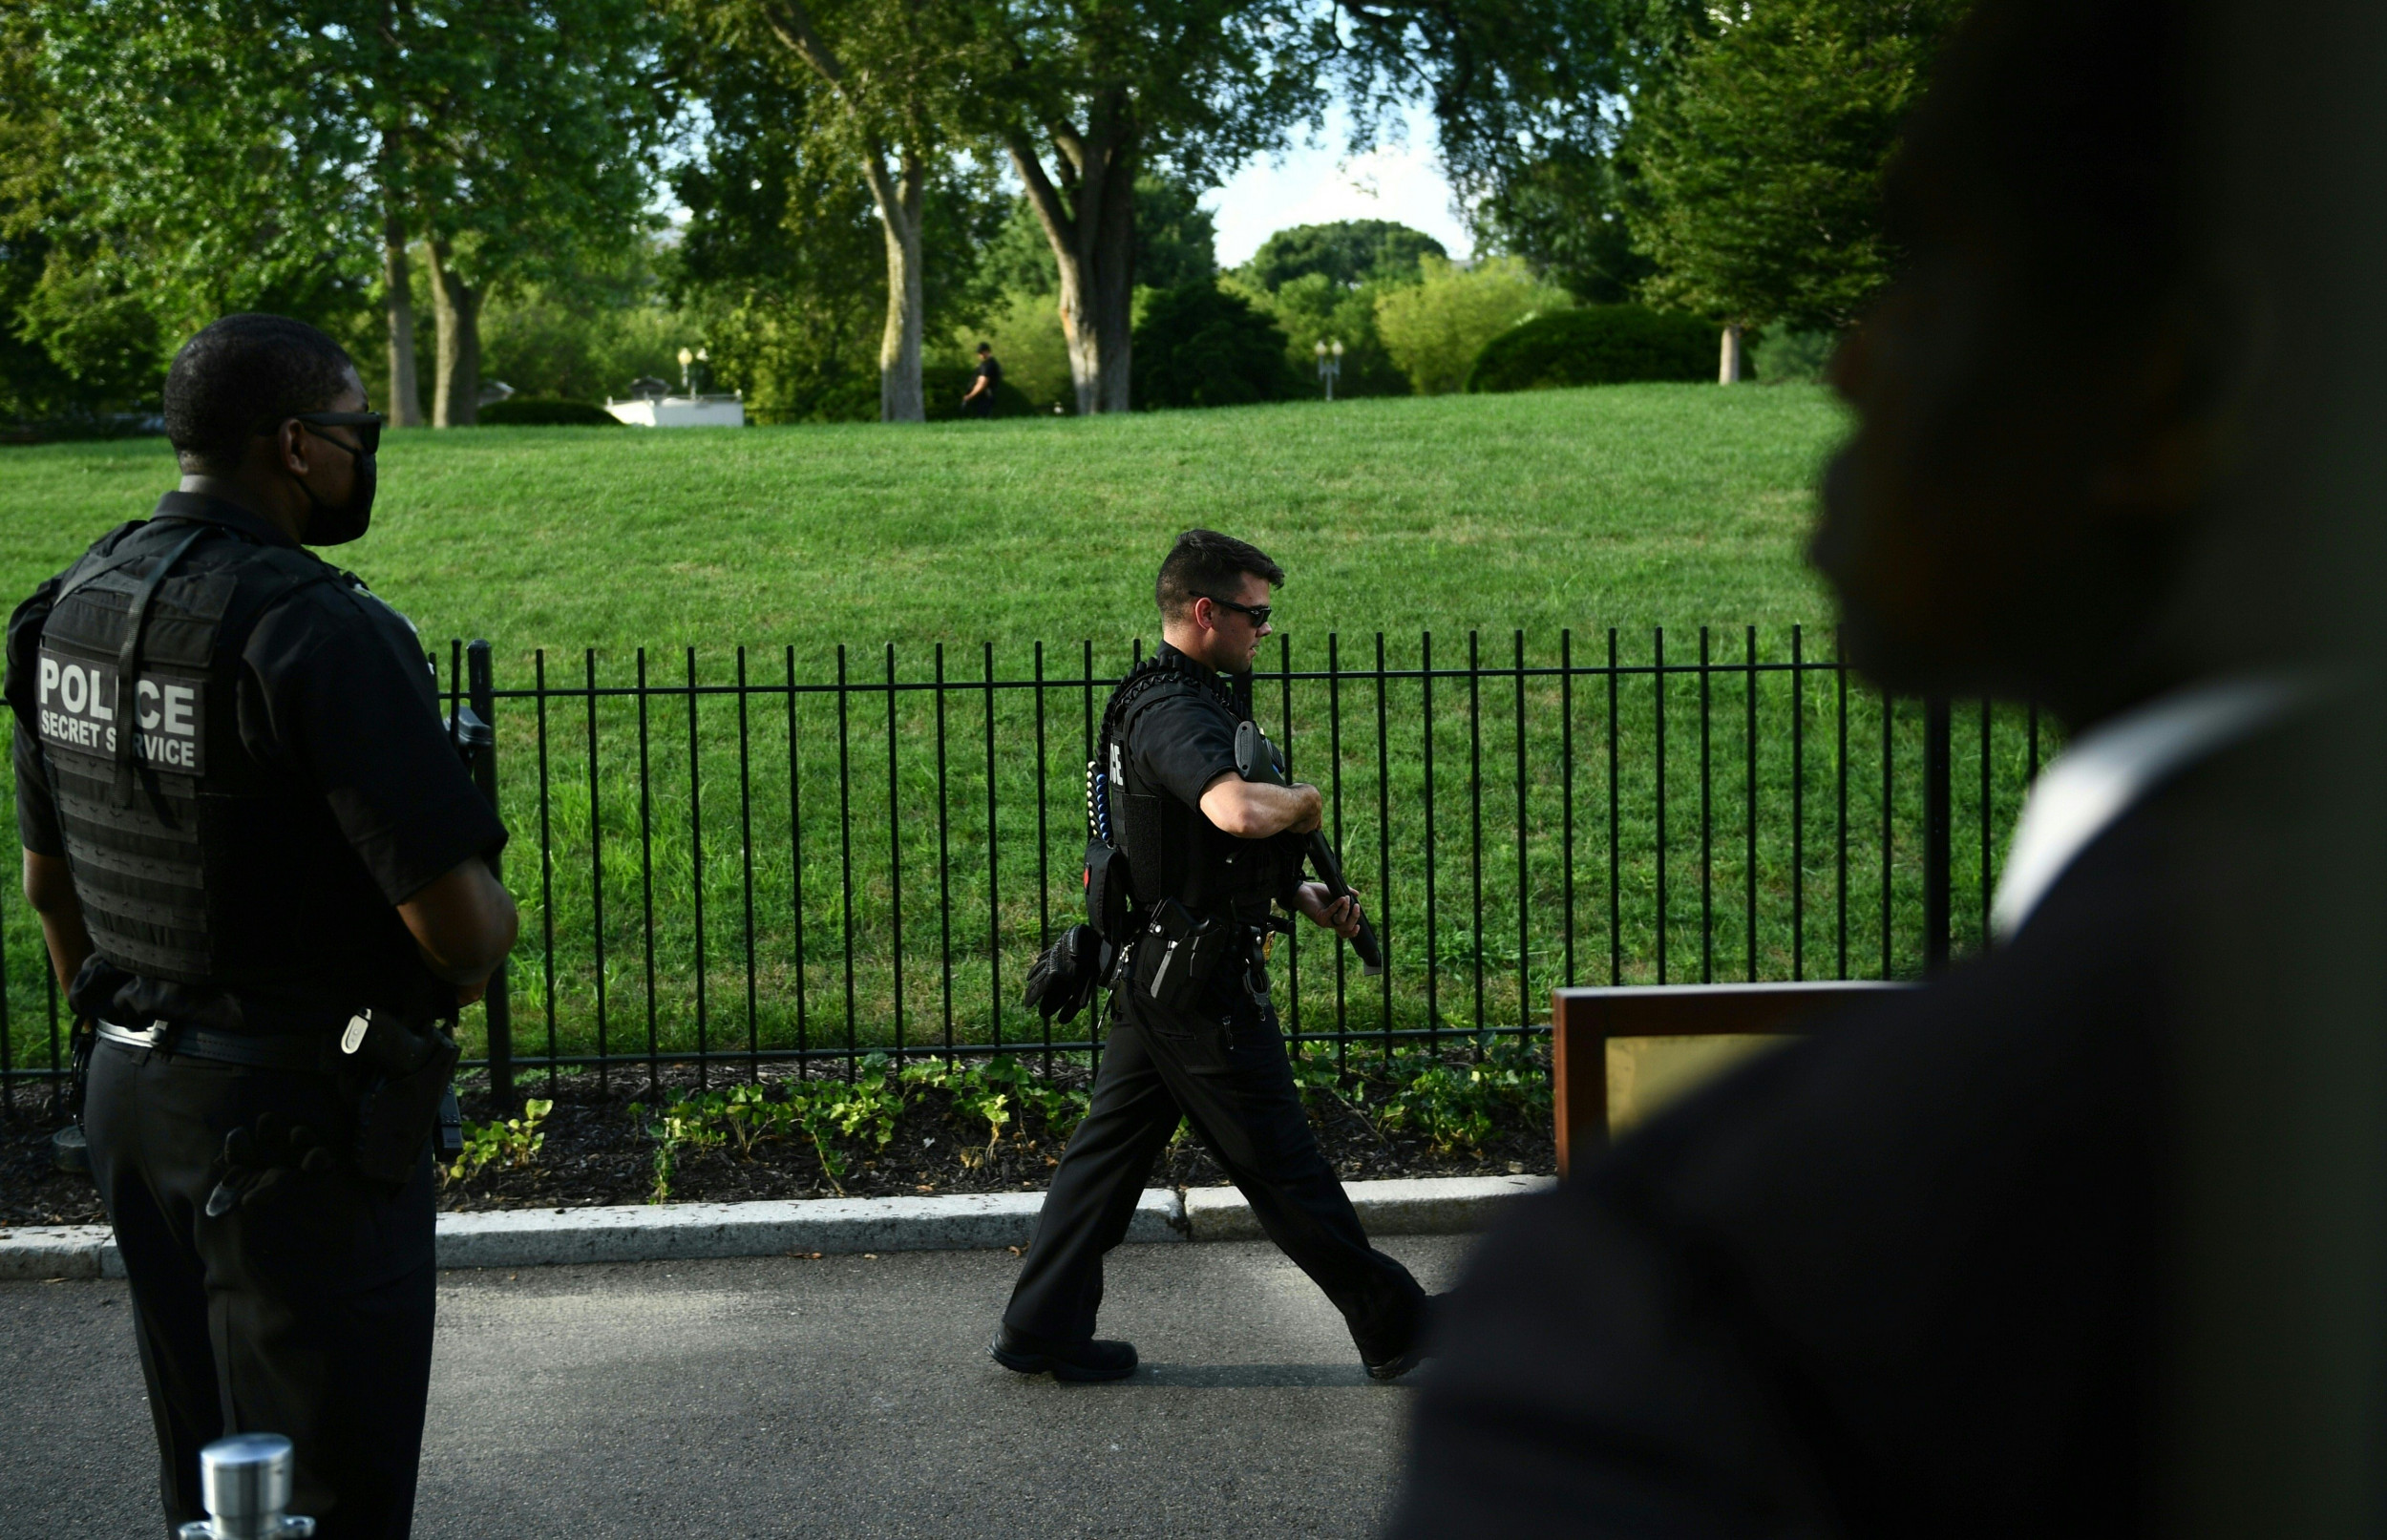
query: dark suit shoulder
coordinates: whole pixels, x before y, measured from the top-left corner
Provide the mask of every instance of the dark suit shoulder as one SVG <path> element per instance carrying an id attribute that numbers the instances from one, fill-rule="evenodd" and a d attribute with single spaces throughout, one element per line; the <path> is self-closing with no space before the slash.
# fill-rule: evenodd
<path id="1" fill-rule="evenodd" d="M 1415 1474 L 1397 1533 L 1819 1534 L 1893 1529 L 1954 1535 L 2043 1532 L 2046 1513 L 2069 1512 L 2081 1532 L 2126 1530 L 2137 1499 L 2139 1414 L 2152 1338 L 2168 1039 L 2178 1013 L 2181 865 L 2198 799 L 2194 786 L 2149 800 L 2081 853 L 2014 942 L 1921 988 L 1867 1005 L 1749 1065 L 1654 1120 L 1559 1192 L 1520 1206 L 1486 1241 L 1449 1316 L 1447 1361 L 1421 1402 Z"/>

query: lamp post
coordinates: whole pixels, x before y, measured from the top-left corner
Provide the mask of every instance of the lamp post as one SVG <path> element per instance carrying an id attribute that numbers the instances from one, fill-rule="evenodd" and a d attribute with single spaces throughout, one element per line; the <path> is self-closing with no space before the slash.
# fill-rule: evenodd
<path id="1" fill-rule="evenodd" d="M 1333 401 L 1334 386 L 1339 376 L 1344 346 L 1339 339 L 1318 341 L 1315 345 L 1314 350 L 1318 360 L 1319 376 L 1322 384 L 1324 399 L 1328 402 Z"/>
<path id="2" fill-rule="evenodd" d="M 685 346 L 678 352 L 677 357 L 683 370 L 683 383 L 684 394 L 692 394 L 692 388 L 690 384 L 690 368 L 697 355 Z"/>

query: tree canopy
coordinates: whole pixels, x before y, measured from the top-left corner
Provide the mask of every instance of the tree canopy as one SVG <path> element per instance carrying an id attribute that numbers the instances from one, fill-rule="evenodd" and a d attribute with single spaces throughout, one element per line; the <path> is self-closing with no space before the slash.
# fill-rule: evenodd
<path id="1" fill-rule="evenodd" d="M 1527 312 L 1633 299 L 1781 338 L 1845 327 L 1897 261 L 1880 234 L 1878 181 L 1899 128 L 1964 0 L 995 0 L 955 9 L 870 0 L 0 0 L 0 419 L 90 422 L 150 405 L 173 346 L 228 308 L 270 308 L 318 322 L 361 356 L 386 344 L 388 369 L 367 381 L 400 424 L 421 421 L 425 371 L 437 423 L 474 419 L 484 333 L 512 383 L 554 395 L 622 386 L 687 344 L 709 348 L 712 380 L 746 389 L 758 417 L 924 416 L 923 380 L 994 336 L 1038 409 L 1121 410 L 1135 396 L 1135 317 L 1158 296 L 1223 290 L 1266 329 L 1305 390 L 1319 342 L 1345 345 L 1340 393 L 1453 389 L 1482 341 Z M 1357 148 L 1422 103 L 1486 261 L 1454 266 L 1432 237 L 1384 220 L 1308 224 L 1276 232 L 1243 268 L 1219 274 L 1204 196 L 1251 157 L 1283 148 L 1342 101 Z M 1223 300 L 1178 298 L 1179 322 L 1229 325 Z M 686 225 L 660 238 L 661 209 L 678 204 Z"/>
<path id="2" fill-rule="evenodd" d="M 1290 281 L 1316 274 L 1345 290 L 1373 280 L 1411 281 L 1418 275 L 1421 257 L 1447 258 L 1447 249 L 1432 236 L 1394 222 L 1369 220 L 1290 226 L 1268 236 L 1242 271 L 1259 288 L 1275 293 Z"/>
<path id="3" fill-rule="evenodd" d="M 118 312 L 127 302 L 146 313 L 152 362 L 213 316 L 236 309 L 281 310 L 349 334 L 378 286 L 391 311 L 394 376 L 401 312 L 412 304 L 404 255 L 416 240 L 428 250 L 439 310 L 442 419 L 469 421 L 477 397 L 477 304 L 494 284 L 565 276 L 591 252 L 618 252 L 643 231 L 659 108 L 651 96 L 653 32 L 643 0 L 549 0 L 539 7 L 459 0 L 262 0 L 254 5 L 129 7 L 99 0 L 30 0 L 23 16 L 41 32 L 37 75 L 60 116 L 43 281 L 20 309 L 20 327 L 57 359 L 89 355 L 90 317 L 109 313 L 114 335 L 135 334 Z"/>
<path id="4" fill-rule="evenodd" d="M 1510 168 L 1475 209 L 1476 232 L 1494 249 L 1519 257 L 1585 304 L 1616 304 L 1630 299 L 1656 270 L 1656 263 L 1636 245 L 1624 211 L 1629 189 L 1615 158 L 1593 148 L 1559 145 L 1539 160 Z"/>
<path id="5" fill-rule="evenodd" d="M 830 88 L 763 53 L 716 42 L 690 42 L 679 67 L 683 84 L 702 103 L 708 129 L 704 157 L 678 171 L 673 188 L 689 213 L 670 282 L 700 323 L 718 369 L 744 383 L 760 420 L 846 419 L 882 416 L 888 301 L 886 233 L 867 179 L 857 175 Z M 982 167 L 949 159 L 919 189 L 919 327 L 923 337 L 979 318 L 991 299 L 989 276 L 975 258 L 994 237 L 1006 209 Z"/>
<path id="6" fill-rule="evenodd" d="M 1627 210 L 1634 236 L 1656 266 L 1642 290 L 1650 298 L 1738 325 L 1845 328 L 1888 278 L 1895 258 L 1880 227 L 1880 182 L 1900 127 L 1943 40 L 1965 10 L 1965 0 L 1758 0 L 1736 22 L 1686 46 L 1679 69 L 1639 103 L 1624 147 L 1641 183 Z"/>
<path id="7" fill-rule="evenodd" d="M 1428 258 L 1424 264 L 1424 283 L 1384 293 L 1376 304 L 1378 328 L 1393 360 L 1408 376 L 1418 394 L 1459 390 L 1478 354 L 1495 337 L 1522 322 L 1572 306 L 1570 295 L 1538 278 L 1517 258 L 1495 257 L 1465 267 Z"/>
<path id="8" fill-rule="evenodd" d="M 1162 169 L 1196 185 L 1285 140 L 1291 126 L 1319 117 L 1326 102 L 1320 71 L 1337 51 L 1331 16 L 1301 0 L 989 0 L 968 11 L 975 33 L 962 109 L 977 132 L 1004 149 L 1053 251 L 1058 275 L 1057 299 L 1081 411 L 1120 411 L 1129 407 L 1136 249 L 1134 187 L 1139 174 Z"/>

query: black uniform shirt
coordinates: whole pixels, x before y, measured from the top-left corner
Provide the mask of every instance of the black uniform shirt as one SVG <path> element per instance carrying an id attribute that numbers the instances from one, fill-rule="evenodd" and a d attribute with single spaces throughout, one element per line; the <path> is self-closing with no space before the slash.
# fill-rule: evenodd
<path id="1" fill-rule="evenodd" d="M 1236 773 L 1235 744 L 1236 723 L 1221 705 L 1206 699 L 1198 689 L 1174 688 L 1135 713 L 1126 748 L 1140 784 L 1166 791 L 1198 812 L 1202 792 L 1221 775 Z M 1224 691 L 1225 680 L 1163 642 L 1159 655 L 1182 670 L 1205 676 Z"/>
<path id="2" fill-rule="evenodd" d="M 265 611 L 244 645 L 237 704 L 241 744 L 260 763 L 288 772 L 322 794 L 334 820 L 384 897 L 394 907 L 469 857 L 501 849 L 507 832 L 474 786 L 444 728 L 436 688 L 412 622 L 345 572 L 339 581 L 304 585 Z M 13 746 L 20 839 L 27 851 L 63 858 L 66 849 L 37 741 L 19 722 Z M 285 549 L 297 544 L 248 508 L 203 495 L 175 492 L 160 498 L 157 515 L 215 522 Z M 211 991 L 143 979 L 114 1002 L 81 1002 L 102 1010 L 116 1002 L 125 1019 L 185 1015 L 215 1019 Z"/>

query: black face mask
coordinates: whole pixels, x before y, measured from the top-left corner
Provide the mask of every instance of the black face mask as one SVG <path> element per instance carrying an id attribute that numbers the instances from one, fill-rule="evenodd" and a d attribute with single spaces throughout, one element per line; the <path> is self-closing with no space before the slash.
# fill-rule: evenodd
<path id="1" fill-rule="evenodd" d="M 377 474 L 374 454 L 353 454 L 353 475 L 349 496 L 336 504 L 318 497 L 313 489 L 303 484 L 312 509 L 303 540 L 306 545 L 331 546 L 354 541 L 368 532 L 376 489 Z"/>

